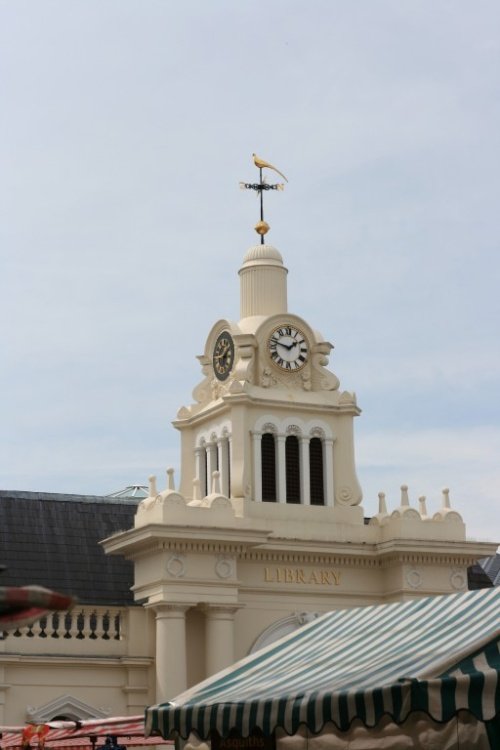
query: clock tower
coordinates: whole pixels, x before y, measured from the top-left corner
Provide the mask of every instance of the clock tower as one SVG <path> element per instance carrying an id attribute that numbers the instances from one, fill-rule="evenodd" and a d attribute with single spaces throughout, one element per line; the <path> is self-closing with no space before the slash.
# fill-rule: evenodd
<path id="1" fill-rule="evenodd" d="M 379 493 L 379 513 L 365 520 L 355 465 L 353 423 L 360 412 L 354 393 L 341 389 L 339 379 L 328 367 L 332 345 L 311 324 L 287 308 L 287 271 L 279 250 L 263 241 L 270 226 L 263 220 L 262 190 L 278 188 L 264 182 L 261 169 L 272 166 L 253 156 L 261 174 L 260 183 L 243 186 L 260 191 L 262 213 L 256 228 L 262 242 L 247 251 L 240 269 L 240 320 L 220 319 L 210 329 L 200 361 L 203 378 L 193 391 L 193 404 L 179 408 L 174 425 L 181 434 L 181 477 L 176 490 L 173 470 L 168 468 L 166 488 L 158 490 L 155 477 L 150 477 L 149 496 L 139 503 L 133 527 L 103 541 L 107 553 L 124 555 L 135 563 L 134 596 L 148 612 L 149 628 L 143 637 L 154 641 L 155 657 L 153 668 L 157 702 L 169 700 L 188 687 L 285 634 L 321 613 L 335 608 L 395 601 L 426 595 L 450 593 L 467 589 L 467 566 L 495 552 L 496 544 L 467 541 L 462 517 L 451 508 L 448 490 L 443 490 L 440 508 L 428 513 L 425 498 L 420 498 L 419 509 L 411 505 L 406 484 L 390 511 L 383 493 Z"/>
<path id="2" fill-rule="evenodd" d="M 182 466 L 180 490 L 183 495 L 192 495 L 195 479 L 195 492 L 200 500 L 212 493 L 214 476 L 220 481 L 220 490 L 245 517 L 255 515 L 254 503 L 274 503 L 278 505 L 321 506 L 330 508 L 330 520 L 362 522 L 361 500 L 362 494 L 355 472 L 353 433 L 353 419 L 360 413 L 354 394 L 340 390 L 338 378 L 326 368 L 332 345 L 304 319 L 287 310 L 287 270 L 277 249 L 266 243 L 249 248 L 240 270 L 240 319 L 236 322 L 227 319 L 219 320 L 208 333 L 204 353 L 199 357 L 204 378 L 193 392 L 195 403 L 179 410 L 175 424 L 182 434 Z"/>

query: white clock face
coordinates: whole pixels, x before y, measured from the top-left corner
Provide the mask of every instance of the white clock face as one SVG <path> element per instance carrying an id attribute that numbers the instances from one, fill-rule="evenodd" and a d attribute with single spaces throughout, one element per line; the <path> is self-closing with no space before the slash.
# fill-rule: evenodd
<path id="1" fill-rule="evenodd" d="M 285 324 L 276 328 L 272 333 L 268 341 L 268 349 L 272 362 L 281 369 L 290 372 L 295 372 L 304 367 L 307 361 L 308 353 L 308 347 L 306 339 L 303 333 L 298 329 L 293 326 Z"/>

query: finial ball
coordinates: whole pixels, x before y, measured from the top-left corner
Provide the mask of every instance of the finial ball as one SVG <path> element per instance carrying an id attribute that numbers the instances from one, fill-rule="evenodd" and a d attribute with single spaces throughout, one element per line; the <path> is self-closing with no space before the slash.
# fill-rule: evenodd
<path id="1" fill-rule="evenodd" d="M 259 235 L 264 236 L 270 229 L 270 225 L 266 222 L 262 220 L 255 225 L 255 230 Z"/>

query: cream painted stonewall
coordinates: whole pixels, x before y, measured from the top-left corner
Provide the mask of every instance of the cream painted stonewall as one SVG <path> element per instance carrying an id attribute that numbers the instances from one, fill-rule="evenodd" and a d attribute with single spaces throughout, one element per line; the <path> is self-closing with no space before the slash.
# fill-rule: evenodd
<path id="1" fill-rule="evenodd" d="M 117 608 L 78 605 L 74 612 L 83 616 L 84 624 L 80 627 L 75 616 L 69 626 L 61 614 L 58 632 L 52 632 L 52 626 L 43 634 L 41 621 L 0 637 L 0 725 L 18 725 L 28 722 L 41 723 L 59 717 L 70 719 L 104 718 L 123 715 L 139 715 L 154 697 L 154 660 L 156 649 L 155 623 L 151 613 L 139 607 Z M 106 631 L 102 626 L 105 616 L 110 616 L 113 621 L 119 616 L 119 630 Z M 97 618 L 97 625 L 91 629 L 88 624 L 92 616 Z"/>
<path id="2" fill-rule="evenodd" d="M 180 409 L 174 424 L 181 434 L 181 477 L 176 491 L 172 469 L 167 472 L 167 488 L 158 492 L 155 478 L 151 476 L 149 496 L 139 504 L 133 528 L 103 541 L 107 553 L 124 555 L 135 563 L 134 595 L 156 618 L 155 669 L 156 701 L 168 700 L 186 688 L 328 609 L 460 591 L 467 587 L 467 565 L 495 552 L 496 545 L 466 541 L 465 525 L 460 515 L 451 508 L 448 490 L 444 490 L 440 508 L 428 512 L 422 497 L 418 509 L 411 506 L 406 485 L 395 508 L 388 511 L 383 493 L 379 496 L 379 514 L 365 522 L 355 465 L 353 422 L 360 412 L 354 393 L 340 389 L 339 378 L 326 368 L 332 345 L 306 321 L 287 310 L 287 271 L 278 250 L 263 243 L 248 250 L 239 273 L 241 298 L 240 321 L 218 320 L 208 334 L 204 353 L 199 358 L 204 379 L 193 389 L 194 404 Z"/>

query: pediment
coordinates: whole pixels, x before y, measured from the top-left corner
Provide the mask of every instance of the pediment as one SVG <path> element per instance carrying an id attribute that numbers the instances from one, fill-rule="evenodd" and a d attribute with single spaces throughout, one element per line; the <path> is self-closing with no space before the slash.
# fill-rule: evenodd
<path id="1" fill-rule="evenodd" d="M 37 707 L 27 706 L 27 720 L 39 723 L 43 723 L 62 716 L 76 720 L 83 720 L 103 718 L 107 718 L 110 714 L 110 710 L 95 707 L 80 700 L 70 695 L 63 695 L 47 703 Z"/>
<path id="2" fill-rule="evenodd" d="M 297 630 L 305 624 L 317 618 L 320 614 L 316 612 L 298 612 L 283 618 L 267 627 L 257 638 L 250 649 L 249 654 L 252 654 L 258 650 Z"/>

